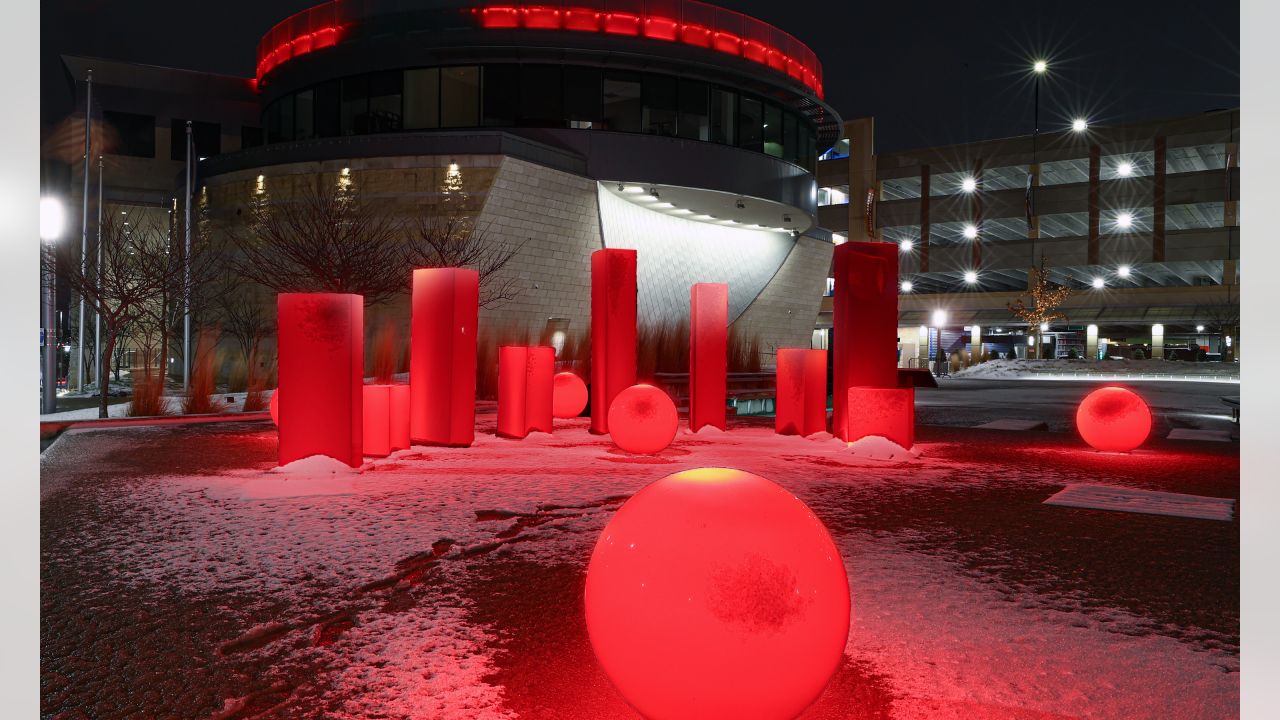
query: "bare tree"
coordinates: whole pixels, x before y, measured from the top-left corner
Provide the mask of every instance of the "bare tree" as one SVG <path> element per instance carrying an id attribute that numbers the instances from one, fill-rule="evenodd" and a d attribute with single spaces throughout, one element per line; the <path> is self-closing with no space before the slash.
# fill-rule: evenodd
<path id="1" fill-rule="evenodd" d="M 416 218 L 407 247 L 406 260 L 410 267 L 432 267 L 469 268 L 477 271 L 479 277 L 480 307 L 496 307 L 516 297 L 521 289 L 519 279 L 511 276 L 504 277 L 502 271 L 523 247 L 523 243 L 513 246 L 499 242 L 488 233 L 486 225 L 478 227 L 473 219 L 463 214 L 458 205 L 446 205 L 444 214 L 420 214 Z"/>
<path id="2" fill-rule="evenodd" d="M 386 210 L 373 205 L 346 182 L 330 183 L 318 177 L 315 185 L 306 186 L 293 198 L 272 199 L 265 194 L 250 204 L 247 227 L 228 231 L 238 252 L 232 261 L 232 268 L 242 276 L 277 292 L 322 292 L 362 294 L 366 303 L 377 304 L 406 291 L 409 285 L 402 249 L 402 222 Z"/>
<path id="3" fill-rule="evenodd" d="M 1029 333 L 1034 336 L 1036 357 L 1042 353 L 1042 325 L 1056 320 L 1067 319 L 1065 314 L 1057 310 L 1072 293 L 1071 289 L 1065 286 L 1053 284 L 1049 281 L 1045 256 L 1041 256 L 1039 268 L 1032 267 L 1029 271 L 1029 288 L 1026 294 L 1018 297 L 1016 301 L 1007 305 L 1011 313 L 1028 324 Z"/>
<path id="4" fill-rule="evenodd" d="M 250 389 L 255 388 L 255 371 L 261 342 L 275 331 L 274 315 L 270 313 L 267 304 L 260 301 L 250 282 L 234 273 L 227 273 L 218 283 L 214 302 L 216 314 L 224 331 L 234 339 L 246 364 L 247 384 Z"/>

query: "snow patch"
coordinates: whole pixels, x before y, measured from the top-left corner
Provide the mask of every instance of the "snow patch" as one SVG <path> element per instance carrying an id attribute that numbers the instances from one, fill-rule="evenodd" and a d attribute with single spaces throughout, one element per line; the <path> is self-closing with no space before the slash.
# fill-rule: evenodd
<path id="1" fill-rule="evenodd" d="M 885 461 L 907 461 L 918 458 L 921 453 L 916 448 L 908 449 L 882 436 L 867 436 L 849 444 L 849 449 L 854 456 L 864 458 Z"/>

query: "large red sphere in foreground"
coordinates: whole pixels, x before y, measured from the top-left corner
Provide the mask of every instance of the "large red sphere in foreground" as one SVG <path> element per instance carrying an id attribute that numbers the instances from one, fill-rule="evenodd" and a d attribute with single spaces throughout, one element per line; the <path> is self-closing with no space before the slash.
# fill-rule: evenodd
<path id="1" fill-rule="evenodd" d="M 627 388 L 617 395 L 608 410 L 608 430 L 615 444 L 624 451 L 639 454 L 653 454 L 665 449 L 675 437 L 678 425 L 678 414 L 674 403 L 666 393 L 652 385 L 638 384 Z"/>
<path id="2" fill-rule="evenodd" d="M 733 469 L 703 468 L 672 474 L 648 486 L 627 501 L 601 533 L 588 568 L 585 593 L 586 620 L 591 642 L 603 669 L 629 703 L 649 720 L 690 719 L 778 720 L 794 718 L 818 697 L 841 661 L 850 623 L 850 592 L 842 558 L 824 526 L 798 498 L 765 478 Z"/>
<path id="3" fill-rule="evenodd" d="M 1128 452 L 1138 447 L 1148 438 L 1152 425 L 1152 416 L 1148 406 L 1140 396 L 1125 388 L 1112 386 L 1098 389 L 1092 392 L 1080 403 L 1076 415 L 1077 429 L 1086 443 L 1098 450 L 1107 451 Z"/>
<path id="4" fill-rule="evenodd" d="M 570 372 L 562 372 L 555 375 L 553 379 L 553 417 L 558 418 L 571 418 L 578 417 L 585 408 L 588 400 L 588 395 L 585 383 L 577 374 Z"/>

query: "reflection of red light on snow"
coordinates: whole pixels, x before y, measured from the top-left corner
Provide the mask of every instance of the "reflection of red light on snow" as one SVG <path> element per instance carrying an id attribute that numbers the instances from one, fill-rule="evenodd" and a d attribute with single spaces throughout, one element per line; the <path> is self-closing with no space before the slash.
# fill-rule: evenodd
<path id="1" fill-rule="evenodd" d="M 639 454 L 653 454 L 665 449 L 675 436 L 678 424 L 678 415 L 675 405 L 666 393 L 652 385 L 638 384 L 623 390 L 610 405 L 608 415 L 608 428 L 613 441 L 624 451 Z"/>
<path id="2" fill-rule="evenodd" d="M 1098 450 L 1121 452 L 1128 452 L 1140 446 L 1150 434 L 1152 418 L 1148 405 L 1137 394 L 1125 388 L 1112 386 L 1098 389 L 1090 393 L 1079 405 L 1076 415 L 1077 429 L 1086 443 Z"/>
<path id="3" fill-rule="evenodd" d="M 578 417 L 585 408 L 588 400 L 588 395 L 585 383 L 579 376 L 571 372 L 562 372 L 555 375 L 553 381 L 553 415 L 557 418 L 569 418 Z"/>
<path id="4" fill-rule="evenodd" d="M 623 695 L 646 718 L 793 718 L 817 698 L 840 662 L 848 634 L 850 603 L 848 582 L 841 557 L 823 524 L 793 494 L 764 478 L 733 469 L 705 468 L 673 474 L 642 489 L 619 510 L 598 539 L 587 573 L 584 609 L 590 640 L 603 669 Z"/>

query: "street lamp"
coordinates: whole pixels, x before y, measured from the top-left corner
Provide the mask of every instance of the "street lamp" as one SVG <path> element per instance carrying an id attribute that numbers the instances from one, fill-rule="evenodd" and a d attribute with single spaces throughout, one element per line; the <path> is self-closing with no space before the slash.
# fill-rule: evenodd
<path id="1" fill-rule="evenodd" d="M 977 273 L 971 270 L 964 273 L 964 280 L 966 284 L 972 285 L 977 283 L 978 277 Z"/>
<path id="2" fill-rule="evenodd" d="M 1126 161 L 1119 164 L 1116 169 L 1116 174 L 1120 177 L 1130 177 L 1133 173 L 1133 167 L 1132 163 Z"/>
<path id="3" fill-rule="evenodd" d="M 978 228 L 972 224 L 966 224 L 963 229 L 963 236 L 969 240 L 973 240 L 977 238 L 978 234 Z"/>
<path id="4" fill-rule="evenodd" d="M 1047 62 L 1044 60 L 1038 60 L 1034 62 L 1032 70 L 1039 75 L 1044 74 L 1047 70 Z"/>
<path id="5" fill-rule="evenodd" d="M 54 279 L 52 268 L 46 273 L 42 266 L 41 279 L 44 307 L 43 384 L 41 410 L 44 414 L 56 412 L 56 348 L 57 342 Z M 55 197 L 41 197 L 40 202 L 40 237 L 42 242 L 50 246 L 48 250 L 52 256 L 52 246 L 61 236 L 65 227 L 65 211 L 61 202 Z"/>
<path id="6" fill-rule="evenodd" d="M 1073 131 L 1078 133 L 1083 132 L 1088 128 L 1088 123 L 1086 119 L 1082 118 L 1077 118 L 1073 120 L 1071 127 Z"/>
<path id="7" fill-rule="evenodd" d="M 1094 277 L 1092 281 L 1092 287 L 1095 289 L 1101 289 L 1105 287 L 1105 282 L 1104 278 L 1100 277 Z"/>
<path id="8" fill-rule="evenodd" d="M 964 192 L 969 193 L 975 192 L 977 188 L 977 180 L 973 177 L 965 177 L 962 181 L 961 187 Z"/>
<path id="9" fill-rule="evenodd" d="M 1127 278 L 1131 275 L 1131 270 L 1130 266 L 1126 265 L 1121 265 L 1117 270 L 1118 275 L 1123 278 Z"/>
<path id="10" fill-rule="evenodd" d="M 910 281 L 903 281 L 900 285 L 901 292 L 908 293 L 912 291 L 913 287 L 913 283 Z"/>
<path id="11" fill-rule="evenodd" d="M 907 239 L 900 241 L 899 246 L 901 252 L 911 252 L 914 246 L 913 241 Z"/>

